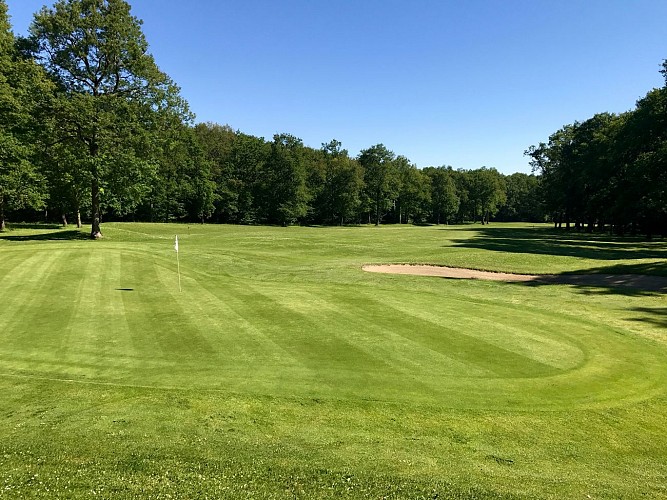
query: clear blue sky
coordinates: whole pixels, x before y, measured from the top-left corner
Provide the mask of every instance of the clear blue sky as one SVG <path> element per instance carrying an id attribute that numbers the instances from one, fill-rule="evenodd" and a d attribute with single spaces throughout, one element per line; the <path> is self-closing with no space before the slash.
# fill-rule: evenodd
<path id="1" fill-rule="evenodd" d="M 317 148 L 324 142 L 337 138 L 352 155 L 379 142 L 421 167 L 446 164 L 459 168 L 494 167 L 505 173 L 530 170 L 523 152 L 565 124 L 588 118 L 597 112 L 622 112 L 633 108 L 636 100 L 665 82 L 658 71 L 667 54 L 667 0 L 282 0 L 130 0 L 133 14 L 144 21 L 144 32 L 159 66 L 177 82 L 199 121 L 212 121 L 270 139 L 274 133 L 287 132 L 302 138 L 305 144 Z M 25 34 L 34 13 L 49 0 L 7 0 L 15 34 Z"/>

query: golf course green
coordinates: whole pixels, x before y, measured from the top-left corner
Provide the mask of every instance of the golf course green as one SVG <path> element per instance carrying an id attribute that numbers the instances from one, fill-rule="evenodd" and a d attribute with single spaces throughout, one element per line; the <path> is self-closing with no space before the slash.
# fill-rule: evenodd
<path id="1" fill-rule="evenodd" d="M 526 274 L 643 274 L 667 276 L 667 242 L 556 231 L 547 225 L 298 227 L 107 223 L 102 241 L 87 240 L 88 229 L 19 225 L 0 235 L 0 498 L 507 498 L 667 498 L 667 292 L 609 284 L 518 283 L 370 273 L 362 271 L 364 264 L 426 264 Z"/>

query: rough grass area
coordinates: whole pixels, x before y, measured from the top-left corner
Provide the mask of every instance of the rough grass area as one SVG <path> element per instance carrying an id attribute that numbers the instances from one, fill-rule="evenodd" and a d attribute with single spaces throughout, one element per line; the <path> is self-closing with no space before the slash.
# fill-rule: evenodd
<path id="1" fill-rule="evenodd" d="M 139 224 L 106 224 L 104 241 L 86 241 L 85 232 L 38 227 L 14 228 L 0 237 L 0 497 L 207 498 L 667 498 L 667 305 L 664 293 L 600 286 L 489 282 L 363 273 L 361 266 L 372 263 L 423 263 L 529 274 L 617 272 L 667 275 L 667 243 L 563 233 L 527 225 L 425 227 L 285 228 Z M 173 237 L 179 234 L 182 289 L 179 293 Z"/>

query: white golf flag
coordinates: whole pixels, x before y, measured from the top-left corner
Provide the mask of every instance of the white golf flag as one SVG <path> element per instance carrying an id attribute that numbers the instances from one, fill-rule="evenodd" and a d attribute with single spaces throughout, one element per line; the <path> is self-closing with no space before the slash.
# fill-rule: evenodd
<path id="1" fill-rule="evenodd" d="M 176 235 L 175 239 L 174 248 L 177 253 L 179 252 L 178 236 Z"/>

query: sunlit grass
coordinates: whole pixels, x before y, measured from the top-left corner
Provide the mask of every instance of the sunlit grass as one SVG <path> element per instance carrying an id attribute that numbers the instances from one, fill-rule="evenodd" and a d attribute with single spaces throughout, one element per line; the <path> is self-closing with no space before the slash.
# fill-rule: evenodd
<path id="1" fill-rule="evenodd" d="M 567 235 L 531 225 L 410 227 L 288 228 L 107 223 L 104 241 L 81 240 L 77 231 L 15 229 L 0 237 L 0 489 L 8 497 L 43 496 L 256 497 L 481 498 L 637 498 L 666 496 L 667 343 L 664 295 L 630 290 L 552 285 L 540 286 L 363 273 L 365 263 L 426 263 L 525 273 L 582 272 L 607 268 L 649 270 L 663 275 L 667 243 Z M 179 293 L 173 236 L 179 234 L 182 289 Z"/>

